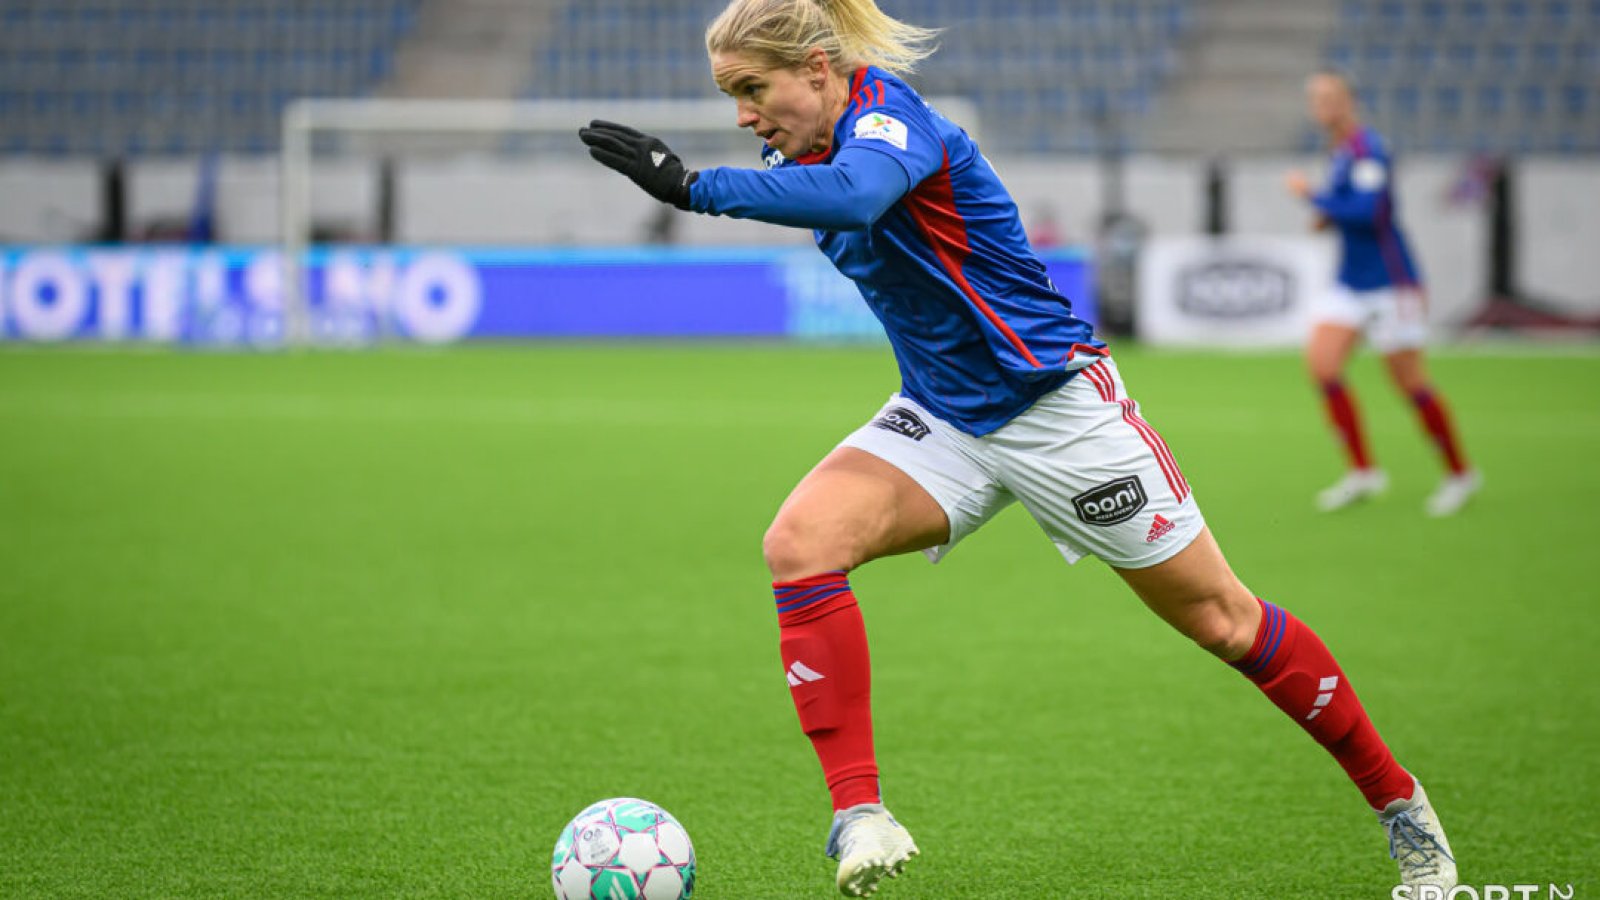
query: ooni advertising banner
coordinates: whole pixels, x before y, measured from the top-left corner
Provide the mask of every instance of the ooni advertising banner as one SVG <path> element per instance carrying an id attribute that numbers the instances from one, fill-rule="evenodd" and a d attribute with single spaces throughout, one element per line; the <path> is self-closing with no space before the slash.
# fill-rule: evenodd
<path id="1" fill-rule="evenodd" d="M 545 250 L 376 247 L 314 250 L 305 257 L 306 321 L 315 342 L 356 345 L 384 338 L 430 343 L 475 339 L 586 337 L 786 337 L 819 340 L 882 340 L 882 330 L 852 285 L 815 251 L 784 249 L 687 250 L 664 248 Z M 283 256 L 271 249 L 158 247 L 0 248 L 0 339 L 28 341 L 121 340 L 218 346 L 269 347 L 283 343 L 286 329 Z M 1069 251 L 1048 256 L 1046 267 L 1082 317 L 1095 320 L 1092 280 L 1085 255 Z"/>
<path id="2" fill-rule="evenodd" d="M 1292 346 L 1303 341 L 1315 295 L 1331 286 L 1335 267 L 1330 243 L 1314 238 L 1244 235 L 1219 237 L 1181 236 L 1155 238 L 1146 246 L 1140 260 L 1136 325 L 1139 338 L 1152 344 L 1249 347 Z"/>

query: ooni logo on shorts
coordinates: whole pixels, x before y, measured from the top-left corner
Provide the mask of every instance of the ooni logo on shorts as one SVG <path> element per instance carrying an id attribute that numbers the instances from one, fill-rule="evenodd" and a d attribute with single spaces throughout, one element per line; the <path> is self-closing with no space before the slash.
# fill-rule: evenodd
<path id="1" fill-rule="evenodd" d="M 920 441 L 929 434 L 930 430 L 916 414 L 904 407 L 893 407 L 880 414 L 871 424 L 877 427 L 897 433 L 916 441 Z"/>
<path id="2" fill-rule="evenodd" d="M 1108 526 L 1121 523 L 1131 518 L 1146 506 L 1147 497 L 1138 476 L 1130 476 L 1099 485 L 1073 498 L 1072 502 L 1080 519 L 1089 525 Z"/>

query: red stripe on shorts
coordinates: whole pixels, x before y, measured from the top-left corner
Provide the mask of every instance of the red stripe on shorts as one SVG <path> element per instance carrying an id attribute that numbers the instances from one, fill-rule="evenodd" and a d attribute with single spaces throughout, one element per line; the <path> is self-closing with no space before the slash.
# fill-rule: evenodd
<path id="1" fill-rule="evenodd" d="M 1097 390 L 1107 402 L 1117 402 L 1121 406 L 1124 420 L 1138 433 L 1150 449 L 1163 473 L 1174 495 L 1180 503 L 1189 495 L 1190 489 L 1167 445 L 1158 432 L 1138 415 L 1135 402 L 1131 399 L 1117 400 L 1115 379 L 1103 362 L 1097 362 L 1081 371 L 1090 377 Z"/>
<path id="2" fill-rule="evenodd" d="M 1137 415 L 1135 400 L 1126 399 L 1119 402 L 1123 410 L 1123 419 L 1138 431 L 1155 456 L 1175 496 L 1180 503 L 1190 494 L 1189 487 L 1168 447 L 1155 429 Z"/>
<path id="3" fill-rule="evenodd" d="M 1114 398 L 1114 384 L 1110 382 L 1100 363 L 1097 362 L 1081 370 L 1094 386 L 1104 402 L 1112 402 Z"/>

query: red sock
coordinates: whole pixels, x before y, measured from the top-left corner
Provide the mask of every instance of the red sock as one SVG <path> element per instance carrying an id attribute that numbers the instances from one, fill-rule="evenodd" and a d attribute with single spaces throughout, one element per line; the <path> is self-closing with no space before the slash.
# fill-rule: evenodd
<path id="1" fill-rule="evenodd" d="M 1376 731 L 1335 659 L 1315 633 L 1287 611 L 1260 600 L 1264 616 L 1252 647 L 1244 657 L 1231 664 L 1251 680 L 1279 707 L 1334 756 L 1374 809 L 1380 810 L 1392 801 L 1411 797 L 1414 779 L 1397 762 Z"/>
<path id="2" fill-rule="evenodd" d="M 1461 452 L 1448 414 L 1443 404 L 1430 389 L 1425 388 L 1413 394 L 1411 398 L 1425 429 L 1443 456 L 1451 474 L 1459 475 L 1467 472 L 1467 465 Z"/>
<path id="3" fill-rule="evenodd" d="M 802 729 L 810 739 L 821 764 L 835 811 L 862 803 L 880 803 L 879 774 L 874 754 L 870 696 L 870 660 L 864 622 L 844 572 L 836 571 L 793 581 L 773 583 L 780 629 L 780 651 Z"/>
<path id="4" fill-rule="evenodd" d="M 1351 395 L 1340 380 L 1323 381 L 1322 387 L 1327 414 L 1338 433 L 1352 468 L 1367 469 L 1371 464 L 1358 413 Z"/>

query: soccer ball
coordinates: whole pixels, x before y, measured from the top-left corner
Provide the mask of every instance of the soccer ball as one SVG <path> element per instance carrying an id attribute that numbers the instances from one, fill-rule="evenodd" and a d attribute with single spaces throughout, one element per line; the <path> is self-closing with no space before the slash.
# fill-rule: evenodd
<path id="1" fill-rule="evenodd" d="M 563 829 L 554 848 L 551 870 L 556 900 L 687 900 L 693 892 L 696 860 L 688 834 L 673 816 L 654 804 L 634 798 L 601 800 L 582 811 Z"/>

